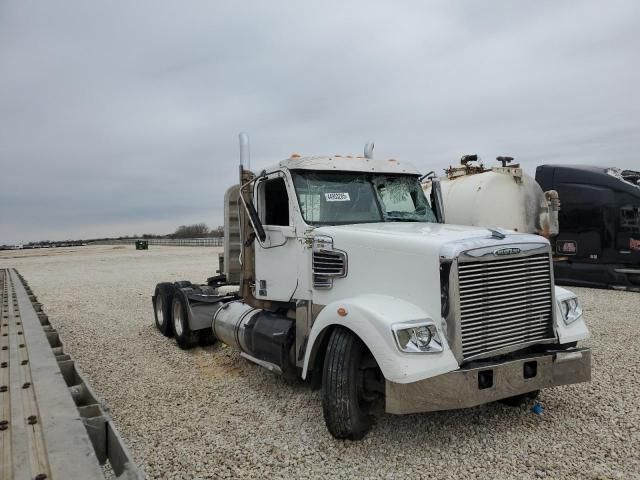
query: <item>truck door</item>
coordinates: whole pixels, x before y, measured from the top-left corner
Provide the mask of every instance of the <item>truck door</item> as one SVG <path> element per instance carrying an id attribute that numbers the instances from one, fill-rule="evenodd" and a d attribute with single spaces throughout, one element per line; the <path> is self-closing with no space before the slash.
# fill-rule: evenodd
<path id="1" fill-rule="evenodd" d="M 297 276 L 297 257 L 300 244 L 297 240 L 290 209 L 290 196 L 296 194 L 292 191 L 288 191 L 286 178 L 283 174 L 278 172 L 262 179 L 256 184 L 254 193 L 258 212 L 266 234 L 266 238 L 262 245 L 256 241 L 255 246 L 255 265 L 256 281 L 255 294 L 256 298 L 261 299 L 286 302 L 291 300 L 298 285 Z"/>

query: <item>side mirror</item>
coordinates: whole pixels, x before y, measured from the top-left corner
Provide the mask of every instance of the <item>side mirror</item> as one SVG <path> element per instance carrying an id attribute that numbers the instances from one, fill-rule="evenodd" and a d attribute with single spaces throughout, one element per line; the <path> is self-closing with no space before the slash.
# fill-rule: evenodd
<path id="1" fill-rule="evenodd" d="M 254 180 L 253 175 L 250 170 L 250 161 L 249 138 L 247 133 L 241 132 L 239 136 L 240 152 L 239 179 L 240 188 L 239 193 L 240 200 L 248 216 L 251 225 L 260 242 L 264 242 L 267 237 L 262 224 L 253 204 L 250 197 L 248 203 L 245 199 L 243 189 L 251 184 Z M 243 169 L 246 162 L 248 170 Z"/>
<path id="2" fill-rule="evenodd" d="M 431 180 L 432 183 L 430 196 L 431 204 L 434 210 L 434 212 L 439 223 L 445 223 L 444 206 L 442 190 L 440 179 L 434 176 Z"/>
<path id="3" fill-rule="evenodd" d="M 245 201 L 244 195 L 241 187 L 239 197 L 244 208 L 248 215 L 249 220 L 252 227 L 257 237 L 260 242 L 264 242 L 266 238 L 266 234 L 264 228 L 257 212 L 251 200 L 248 202 Z"/>

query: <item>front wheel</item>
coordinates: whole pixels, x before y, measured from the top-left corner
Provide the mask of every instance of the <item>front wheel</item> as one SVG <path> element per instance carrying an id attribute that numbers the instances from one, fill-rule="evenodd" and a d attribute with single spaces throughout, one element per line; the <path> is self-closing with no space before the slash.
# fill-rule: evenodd
<path id="1" fill-rule="evenodd" d="M 373 417 L 370 413 L 372 405 L 380 396 L 379 390 L 374 387 L 381 384 L 381 373 L 371 354 L 361 340 L 349 330 L 342 328 L 335 328 L 330 336 L 324 361 L 322 383 L 322 400 L 324 419 L 329 432 L 336 438 L 357 440 L 363 438 L 373 425 Z"/>
<path id="2" fill-rule="evenodd" d="M 174 295 L 172 307 L 173 328 L 176 341 L 179 347 L 186 350 L 191 348 L 197 344 L 198 340 L 197 334 L 190 329 L 188 319 L 187 306 L 182 294 Z"/>

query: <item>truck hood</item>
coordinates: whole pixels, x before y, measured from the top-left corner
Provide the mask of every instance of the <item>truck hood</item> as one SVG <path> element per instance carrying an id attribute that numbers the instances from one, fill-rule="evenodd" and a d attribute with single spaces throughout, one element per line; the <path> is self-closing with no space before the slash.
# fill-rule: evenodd
<path id="1" fill-rule="evenodd" d="M 447 328 L 441 312 L 441 263 L 443 259 L 456 259 L 464 252 L 470 254 L 492 252 L 502 247 L 541 246 L 548 248 L 549 242 L 542 236 L 505 232 L 505 239 L 495 238 L 487 228 L 431 223 L 405 222 L 390 222 L 388 223 L 362 224 L 319 227 L 312 232 L 314 236 L 322 235 L 333 238 L 333 248 L 343 252 L 345 261 L 345 276 L 334 280 L 333 289 L 313 290 L 313 303 L 320 305 L 330 305 L 337 301 L 353 300 L 364 295 L 385 295 L 408 302 L 422 310 L 422 318 L 428 318 L 440 323 L 444 333 Z M 469 252 L 478 248 L 479 252 Z"/>
<path id="2" fill-rule="evenodd" d="M 358 224 L 320 227 L 314 230 L 314 235 L 327 235 L 333 238 L 335 248 L 342 248 L 340 244 L 346 244 L 351 246 L 360 245 L 370 248 L 387 247 L 410 253 L 423 253 L 427 251 L 437 251 L 440 256 L 453 257 L 462 251 L 491 246 L 497 247 L 517 243 L 529 243 L 548 244 L 547 240 L 543 237 L 531 234 L 521 234 L 509 231 L 504 231 L 505 239 L 496 238 L 488 228 L 423 222 L 387 222 L 382 223 Z"/>

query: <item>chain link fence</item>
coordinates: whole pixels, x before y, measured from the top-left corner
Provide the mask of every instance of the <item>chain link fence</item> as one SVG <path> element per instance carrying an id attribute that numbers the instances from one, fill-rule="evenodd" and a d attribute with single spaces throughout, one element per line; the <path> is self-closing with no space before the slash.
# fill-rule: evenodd
<path id="1" fill-rule="evenodd" d="M 206 247 L 222 247 L 224 244 L 224 239 L 221 237 L 208 237 L 206 238 L 178 239 L 168 239 L 164 238 L 160 239 L 152 239 L 136 238 L 116 240 L 108 240 L 91 242 L 91 244 L 98 245 L 135 245 L 136 241 L 142 240 L 148 242 L 149 245 L 172 246 Z"/>

